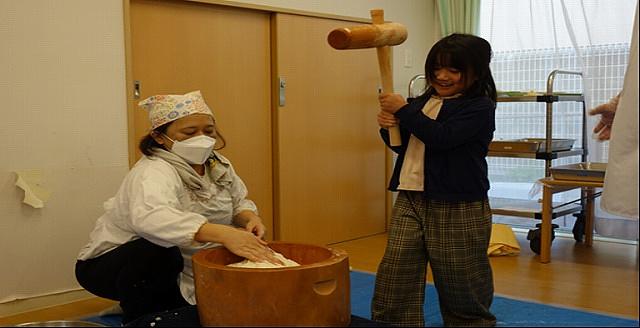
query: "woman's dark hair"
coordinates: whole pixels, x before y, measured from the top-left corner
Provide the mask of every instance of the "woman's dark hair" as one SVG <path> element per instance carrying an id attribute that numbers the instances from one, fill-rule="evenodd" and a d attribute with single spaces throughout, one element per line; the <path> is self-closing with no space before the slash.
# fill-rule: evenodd
<path id="1" fill-rule="evenodd" d="M 490 68 L 490 63 L 492 55 L 491 45 L 485 39 L 469 34 L 460 34 L 454 33 L 438 41 L 431 49 L 425 62 L 425 76 L 430 85 L 436 79 L 434 73 L 436 68 L 447 67 L 458 69 L 462 74 L 463 83 L 468 86 L 465 91 L 465 96 L 469 97 L 486 96 L 496 102 L 497 94 L 495 83 Z M 430 86 L 425 93 L 425 95 L 431 95 L 436 91 Z M 470 85 L 468 79 L 473 79 Z"/>
<path id="2" fill-rule="evenodd" d="M 151 134 L 161 134 L 165 133 L 168 128 L 173 122 L 169 122 L 151 131 L 140 140 L 139 147 L 140 151 L 145 155 L 149 156 L 153 155 L 153 148 L 164 148 L 162 144 L 157 143 Z M 223 149 L 226 145 L 226 141 L 216 124 L 215 129 L 216 146 L 213 149 L 218 150 Z M 215 125 L 215 119 L 214 122 Z"/>

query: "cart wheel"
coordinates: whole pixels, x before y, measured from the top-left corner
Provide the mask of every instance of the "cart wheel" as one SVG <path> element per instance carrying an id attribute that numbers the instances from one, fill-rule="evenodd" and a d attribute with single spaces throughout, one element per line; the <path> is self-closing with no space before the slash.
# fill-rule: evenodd
<path id="1" fill-rule="evenodd" d="M 540 234 L 540 230 L 539 228 L 537 229 L 530 229 L 527 235 L 527 238 L 530 242 L 530 246 L 531 250 L 537 254 L 540 254 L 540 247 L 541 239 Z"/>
<path id="2" fill-rule="evenodd" d="M 583 237 L 585 233 L 585 216 L 583 212 L 579 212 L 581 213 L 576 213 L 572 215 L 577 218 L 576 219 L 572 231 L 574 238 L 577 242 L 581 242 L 583 241 Z"/>
<path id="3" fill-rule="evenodd" d="M 536 229 L 531 229 L 528 233 L 527 238 L 530 242 L 530 247 L 533 252 L 539 255 L 541 250 L 541 229 L 540 231 L 541 224 L 536 224 Z M 551 239 L 552 243 L 555 238 L 555 229 L 559 227 L 557 224 L 552 224 Z"/>

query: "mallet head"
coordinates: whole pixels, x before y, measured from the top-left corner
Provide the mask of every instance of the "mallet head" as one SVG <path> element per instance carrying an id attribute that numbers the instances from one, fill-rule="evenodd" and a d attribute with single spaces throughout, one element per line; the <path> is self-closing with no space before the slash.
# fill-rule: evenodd
<path id="1" fill-rule="evenodd" d="M 397 45 L 403 43 L 406 39 L 408 34 L 405 26 L 398 23 L 386 23 L 380 24 L 361 25 L 335 29 L 330 32 L 327 38 L 328 43 L 335 49 L 355 49 L 372 48 Z"/>

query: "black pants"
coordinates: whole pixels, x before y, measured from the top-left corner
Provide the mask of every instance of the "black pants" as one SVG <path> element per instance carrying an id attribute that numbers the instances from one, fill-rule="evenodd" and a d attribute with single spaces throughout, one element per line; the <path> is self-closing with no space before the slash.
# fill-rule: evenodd
<path id="1" fill-rule="evenodd" d="M 182 307 L 189 304 L 181 297 L 178 284 L 178 274 L 183 270 L 183 261 L 180 251 L 177 247 L 167 248 L 153 244 L 145 239 L 141 238 L 122 245 L 98 257 L 83 261 L 79 260 L 76 264 L 76 277 L 81 286 L 90 292 L 98 296 L 109 299 L 119 301 L 123 312 L 123 324 L 146 314 Z"/>

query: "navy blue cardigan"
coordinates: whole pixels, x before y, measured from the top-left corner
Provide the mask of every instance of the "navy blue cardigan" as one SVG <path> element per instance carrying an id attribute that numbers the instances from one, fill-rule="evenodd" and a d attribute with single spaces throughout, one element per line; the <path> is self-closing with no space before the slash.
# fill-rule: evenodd
<path id="1" fill-rule="evenodd" d="M 380 129 L 380 133 L 384 141 L 398 156 L 388 188 L 392 191 L 397 191 L 400 173 L 411 133 L 425 144 L 424 194 L 427 199 L 451 201 L 477 201 L 486 199 L 489 188 L 488 172 L 486 158 L 495 127 L 495 103 L 487 97 L 445 99 L 436 120 L 432 120 L 421 112 L 428 99 L 427 95 L 413 99 L 408 99 L 408 103 L 394 114 L 400 121 L 402 145 L 393 147 L 389 145 L 388 129 Z"/>

